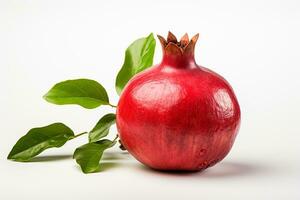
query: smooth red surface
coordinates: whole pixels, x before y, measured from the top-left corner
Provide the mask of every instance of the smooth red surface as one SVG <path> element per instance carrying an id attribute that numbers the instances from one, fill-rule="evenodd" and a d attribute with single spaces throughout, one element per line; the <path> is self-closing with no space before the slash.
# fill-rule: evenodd
<path id="1" fill-rule="evenodd" d="M 150 68 L 134 77 L 127 85 L 121 95 L 117 109 L 117 126 L 120 138 L 123 144 L 130 153 L 139 161 L 152 168 L 162 170 L 199 170 L 204 169 L 213 165 L 224 158 L 231 149 L 240 125 L 240 109 L 236 98 L 232 89 L 225 79 L 219 75 L 207 69 L 196 64 L 193 57 L 165 55 L 161 64 Z"/>

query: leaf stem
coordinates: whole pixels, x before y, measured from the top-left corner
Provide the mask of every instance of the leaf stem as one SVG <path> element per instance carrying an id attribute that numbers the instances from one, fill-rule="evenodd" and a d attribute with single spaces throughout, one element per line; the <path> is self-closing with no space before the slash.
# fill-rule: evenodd
<path id="1" fill-rule="evenodd" d="M 115 138 L 114 137 L 113 142 L 115 142 L 119 136 L 118 137 L 118 133 Z"/>
<path id="2" fill-rule="evenodd" d="M 108 105 L 114 108 L 118 108 L 117 107 L 116 105 L 113 105 L 109 103 Z"/>
<path id="3" fill-rule="evenodd" d="M 71 137 L 69 140 L 75 139 L 76 138 L 80 136 L 88 133 L 89 132 L 83 132 L 81 133 L 80 133 Z"/>

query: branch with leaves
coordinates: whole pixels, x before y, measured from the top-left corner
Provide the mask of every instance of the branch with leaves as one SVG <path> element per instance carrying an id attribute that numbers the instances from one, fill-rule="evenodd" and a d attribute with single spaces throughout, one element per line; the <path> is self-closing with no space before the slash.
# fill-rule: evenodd
<path id="1" fill-rule="evenodd" d="M 103 116 L 97 123 L 91 131 L 75 134 L 69 127 L 62 123 L 55 123 L 45 126 L 30 129 L 27 134 L 20 138 L 9 153 L 7 159 L 22 162 L 29 161 L 47 149 L 57 147 L 61 147 L 67 142 L 83 135 L 88 135 L 88 143 L 77 148 L 72 156 L 80 166 L 84 173 L 90 173 L 99 171 L 101 158 L 105 150 L 112 147 L 117 143 L 118 135 L 112 141 L 104 138 L 109 134 L 110 127 L 115 124 L 116 116 L 113 112 Z M 44 95 L 44 99 L 49 102 L 58 105 L 64 105 L 75 104 L 87 109 L 93 109 L 105 105 L 116 108 L 116 106 L 110 103 L 108 95 L 105 89 L 101 84 L 94 80 L 86 79 L 77 79 L 64 81 L 56 84 Z M 124 63 L 117 76 L 115 85 L 117 93 L 120 95 L 123 89 L 131 78 L 138 73 L 152 66 L 155 47 L 156 43 L 152 33 L 148 36 L 134 41 L 126 50 Z"/>

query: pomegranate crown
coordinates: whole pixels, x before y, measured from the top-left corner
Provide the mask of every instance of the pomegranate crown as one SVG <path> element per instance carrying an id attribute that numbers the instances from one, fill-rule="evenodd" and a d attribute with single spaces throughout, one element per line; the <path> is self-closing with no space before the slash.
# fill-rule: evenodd
<path id="1" fill-rule="evenodd" d="M 181 41 L 178 41 L 175 35 L 169 31 L 168 33 L 167 40 L 163 37 L 159 35 L 157 35 L 158 38 L 162 46 L 164 54 L 168 55 L 189 55 L 193 56 L 194 55 L 194 51 L 195 45 L 199 37 L 199 33 L 198 33 L 189 40 L 188 34 L 186 32 L 183 36 L 180 40 Z"/>

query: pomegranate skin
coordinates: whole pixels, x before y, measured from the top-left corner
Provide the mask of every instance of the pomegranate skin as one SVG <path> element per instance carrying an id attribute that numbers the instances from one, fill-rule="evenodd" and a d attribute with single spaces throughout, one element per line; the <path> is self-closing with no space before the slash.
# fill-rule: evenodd
<path id="1" fill-rule="evenodd" d="M 117 109 L 116 121 L 120 139 L 127 150 L 138 160 L 147 166 L 160 170 L 176 170 L 195 171 L 204 169 L 215 164 L 224 158 L 229 152 L 233 144 L 240 125 L 240 110 L 238 102 L 234 93 L 228 82 L 222 77 L 216 73 L 206 68 L 196 65 L 193 54 L 188 54 L 174 55 L 174 52 L 168 55 L 166 48 L 162 62 L 135 76 L 127 85 L 121 94 Z"/>

